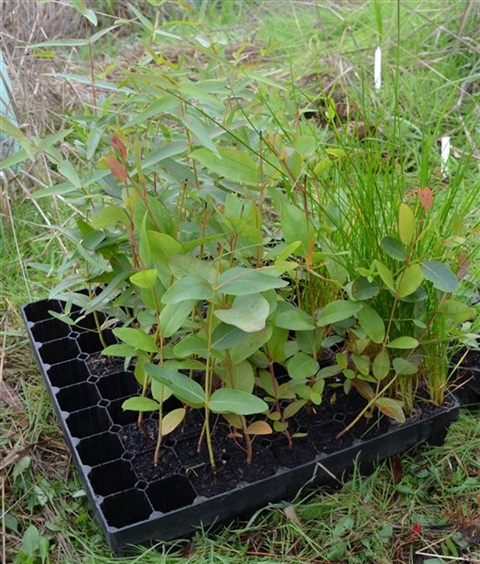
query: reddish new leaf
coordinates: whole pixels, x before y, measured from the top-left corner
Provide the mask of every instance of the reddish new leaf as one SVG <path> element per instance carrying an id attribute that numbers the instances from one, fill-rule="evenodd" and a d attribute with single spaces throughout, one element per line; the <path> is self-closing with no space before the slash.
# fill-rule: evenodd
<path id="1" fill-rule="evenodd" d="M 114 146 L 120 153 L 124 162 L 126 162 L 127 158 L 127 150 L 124 144 L 118 136 L 112 134 L 111 138 Z"/>
<path id="2" fill-rule="evenodd" d="M 418 190 L 418 196 L 422 205 L 425 210 L 427 210 L 432 206 L 434 198 L 433 193 L 430 188 L 426 187 Z"/>
<path id="3" fill-rule="evenodd" d="M 128 177 L 127 171 L 123 165 L 113 156 L 105 156 L 105 161 L 112 173 L 114 177 L 124 183 L 127 183 Z"/>

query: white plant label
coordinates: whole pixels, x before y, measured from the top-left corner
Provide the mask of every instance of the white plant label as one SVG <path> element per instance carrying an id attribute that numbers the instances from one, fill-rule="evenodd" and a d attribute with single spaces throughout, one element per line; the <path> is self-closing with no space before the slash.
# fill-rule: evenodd
<path id="1" fill-rule="evenodd" d="M 447 163 L 450 156 L 451 146 L 451 139 L 448 135 L 441 138 L 441 152 L 442 168 L 442 172 L 444 176 L 448 175 Z"/>
<path id="2" fill-rule="evenodd" d="M 382 53 L 381 48 L 382 47 L 378 46 L 375 51 L 374 64 L 374 79 L 375 91 L 379 92 L 381 85 L 381 75 Z"/>

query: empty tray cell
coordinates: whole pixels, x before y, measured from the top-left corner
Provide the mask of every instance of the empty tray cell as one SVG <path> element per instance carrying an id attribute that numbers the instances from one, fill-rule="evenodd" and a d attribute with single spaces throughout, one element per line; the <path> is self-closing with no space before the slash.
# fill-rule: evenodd
<path id="1" fill-rule="evenodd" d="M 85 352 L 90 354 L 102 351 L 104 347 L 96 330 L 92 330 L 83 332 L 78 336 L 77 341 L 80 348 L 82 352 Z M 116 344 L 117 342 L 116 338 L 110 330 L 105 330 L 102 334 L 105 341 L 107 345 Z"/>
<path id="2" fill-rule="evenodd" d="M 77 411 L 68 416 L 66 423 L 73 437 L 82 438 L 101 433 L 108 430 L 112 424 L 109 416 L 105 409 L 99 406 Z"/>
<path id="3" fill-rule="evenodd" d="M 43 362 L 47 364 L 54 364 L 70 360 L 76 359 L 80 353 L 77 343 L 72 339 L 65 337 L 65 338 L 50 342 L 43 345 L 39 348 L 39 353 Z"/>
<path id="4" fill-rule="evenodd" d="M 113 400 L 119 398 L 136 395 L 139 391 L 140 387 L 132 373 L 128 372 L 118 372 L 109 376 L 101 377 L 97 383 L 97 386 L 102 398 Z"/>
<path id="5" fill-rule="evenodd" d="M 47 375 L 51 385 L 61 388 L 65 386 L 68 386 L 86 381 L 90 374 L 84 362 L 74 360 L 52 365 L 47 371 Z"/>
<path id="6" fill-rule="evenodd" d="M 51 319 L 51 320 L 35 323 L 31 329 L 32 335 L 36 342 L 44 343 L 68 336 L 71 331 L 69 325 L 57 319 Z"/>
<path id="7" fill-rule="evenodd" d="M 132 488 L 135 484 L 137 480 L 129 462 L 121 460 L 117 460 L 109 463 L 94 467 L 89 474 L 88 478 L 96 495 L 106 496 Z"/>
<path id="8" fill-rule="evenodd" d="M 196 493 L 188 479 L 183 476 L 175 476 L 163 479 L 153 483 L 147 488 L 146 492 L 151 502 L 154 509 L 163 513 L 191 505 L 194 501 L 196 497 Z"/>
<path id="9" fill-rule="evenodd" d="M 109 526 L 118 528 L 122 528 L 132 524 L 136 524 L 149 518 L 152 512 L 150 505 L 144 493 L 138 490 L 130 490 L 113 495 L 105 499 L 101 505 L 102 512 Z"/>
<path id="10" fill-rule="evenodd" d="M 50 310 L 54 311 L 58 313 L 62 313 L 63 309 L 61 303 L 57 300 L 42 300 L 42 301 L 33 303 L 26 305 L 23 309 L 25 317 L 28 322 L 37 322 L 45 320 L 52 319 L 51 315 L 47 312 Z"/>
<path id="11" fill-rule="evenodd" d="M 109 462 L 121 457 L 123 453 L 123 447 L 118 435 L 114 433 L 107 432 L 87 438 L 81 440 L 77 446 L 77 451 L 83 464 L 93 466 Z"/>
<path id="12" fill-rule="evenodd" d="M 128 398 L 126 397 L 116 400 L 111 402 L 107 409 L 109 413 L 112 420 L 113 424 L 123 425 L 127 425 L 131 423 L 136 422 L 138 418 L 138 412 L 130 410 L 123 410 L 122 407 L 123 402 Z"/>
<path id="13" fill-rule="evenodd" d="M 72 412 L 96 405 L 100 401 L 100 397 L 95 385 L 87 383 L 81 383 L 76 385 L 65 387 L 57 393 L 56 398 L 62 411 Z"/>

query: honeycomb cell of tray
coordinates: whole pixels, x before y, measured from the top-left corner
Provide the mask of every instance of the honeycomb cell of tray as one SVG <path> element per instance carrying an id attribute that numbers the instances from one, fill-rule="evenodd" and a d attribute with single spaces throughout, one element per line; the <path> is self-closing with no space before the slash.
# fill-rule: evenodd
<path id="1" fill-rule="evenodd" d="M 75 340 L 68 337 L 63 338 L 43 344 L 38 351 L 43 363 L 48 364 L 55 364 L 66 361 L 76 359 L 80 353 L 79 348 Z"/>
<path id="2" fill-rule="evenodd" d="M 82 383 L 62 388 L 56 395 L 57 400 L 61 410 L 64 411 L 71 412 L 84 409 L 96 405 L 101 399 L 95 384 Z"/>
<path id="3" fill-rule="evenodd" d="M 107 497 L 100 506 L 104 516 L 109 526 L 118 528 L 122 528 L 132 524 L 138 523 L 148 519 L 152 512 L 151 507 L 144 492 L 139 490 L 133 490 L 126 491 Z"/>
<path id="4" fill-rule="evenodd" d="M 29 304 L 24 307 L 24 313 L 27 320 L 28 321 L 33 323 L 50 319 L 53 317 L 48 313 L 50 309 L 60 314 L 63 310 L 62 304 L 57 300 L 42 300 L 44 301 Z"/>
<path id="5" fill-rule="evenodd" d="M 118 372 L 108 376 L 104 376 L 99 379 L 97 383 L 98 390 L 103 398 L 111 400 L 136 395 L 140 388 L 133 374 L 129 372 Z"/>
<path id="6" fill-rule="evenodd" d="M 93 331 L 89 331 L 80 333 L 76 340 L 82 352 L 91 354 L 102 351 L 104 347 L 97 333 Z M 111 331 L 107 330 L 103 332 L 103 338 L 107 345 L 115 344 L 117 341 L 115 337 Z"/>
<path id="7" fill-rule="evenodd" d="M 88 438 L 82 439 L 76 447 L 81 460 L 86 465 L 93 466 L 106 463 L 121 457 L 124 450 L 121 441 L 116 433 L 106 432 Z"/>
<path id="8" fill-rule="evenodd" d="M 194 501 L 196 497 L 196 493 L 188 478 L 181 476 L 173 476 L 171 477 L 159 480 L 150 484 L 146 490 L 146 493 L 154 509 L 163 513 L 167 513 L 174 510 L 191 505 Z"/>
<path id="9" fill-rule="evenodd" d="M 72 436 L 80 439 L 101 433 L 108 430 L 111 427 L 112 423 L 106 409 L 97 406 L 72 413 L 67 417 L 66 422 Z"/>
<path id="10" fill-rule="evenodd" d="M 94 315 L 95 314 L 91 313 L 85 316 L 80 309 L 72 312 L 70 316 L 75 322 L 75 327 L 82 332 L 87 331 L 97 331 L 97 327 L 105 321 L 106 317 L 102 312 L 97 312 L 97 321 Z"/>
<path id="11" fill-rule="evenodd" d="M 129 410 L 123 410 L 122 407 L 123 402 L 128 398 L 128 396 L 111 402 L 107 409 L 113 423 L 117 425 L 127 425 L 131 423 L 136 422 L 138 418 L 138 412 Z"/>
<path id="12" fill-rule="evenodd" d="M 68 324 L 62 322 L 56 319 L 52 319 L 45 321 L 35 323 L 31 329 L 32 336 L 36 342 L 43 343 L 59 339 L 67 336 L 70 334 L 71 330 Z"/>
<path id="13" fill-rule="evenodd" d="M 96 495 L 106 496 L 126 490 L 131 489 L 137 481 L 136 475 L 133 471 L 131 465 L 128 461 L 119 460 L 100 465 L 93 468 L 89 474 L 88 478 Z"/>
<path id="14" fill-rule="evenodd" d="M 60 388 L 87 381 L 90 374 L 84 362 L 77 360 L 72 360 L 52 365 L 46 372 L 51 385 Z"/>

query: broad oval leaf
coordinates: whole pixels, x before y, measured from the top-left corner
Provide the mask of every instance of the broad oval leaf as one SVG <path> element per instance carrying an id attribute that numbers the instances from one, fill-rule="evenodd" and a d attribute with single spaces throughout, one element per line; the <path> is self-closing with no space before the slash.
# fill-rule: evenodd
<path id="1" fill-rule="evenodd" d="M 400 240 L 395 237 L 387 236 L 382 239 L 380 244 L 384 251 L 392 258 L 403 261 L 407 260 L 407 249 L 405 245 Z"/>
<path id="2" fill-rule="evenodd" d="M 191 356 L 195 356 L 203 358 L 208 358 L 208 345 L 206 339 L 202 338 L 197 335 L 190 334 L 188 335 L 178 343 L 174 346 L 174 353 L 177 357 L 184 358 Z"/>
<path id="3" fill-rule="evenodd" d="M 375 259 L 374 262 L 377 271 L 380 276 L 386 287 L 393 292 L 395 291 L 393 276 L 392 272 L 380 261 Z"/>
<path id="4" fill-rule="evenodd" d="M 198 300 L 211 300 L 214 296 L 214 292 L 210 285 L 203 279 L 195 275 L 189 275 L 174 282 L 161 298 L 162 303 L 169 305 L 170 304 L 176 304 L 183 301 Z"/>
<path id="5" fill-rule="evenodd" d="M 193 151 L 189 156 L 198 161 L 206 168 L 221 176 L 241 184 L 256 185 L 258 181 L 258 167 L 250 156 L 242 151 L 230 148 L 223 148 L 219 147 L 216 153 L 207 148 L 203 148 Z"/>
<path id="6" fill-rule="evenodd" d="M 144 397 L 133 397 L 129 398 L 122 403 L 122 410 L 130 410 L 140 412 L 149 412 L 158 411 L 160 408 L 160 404 L 156 401 L 150 398 Z"/>
<path id="7" fill-rule="evenodd" d="M 401 203 L 399 209 L 399 223 L 398 227 L 399 235 L 400 239 L 403 244 L 408 245 L 412 242 L 414 237 L 416 224 L 415 217 L 414 213 L 408 205 L 404 203 Z"/>
<path id="8" fill-rule="evenodd" d="M 174 431 L 182 422 L 185 416 L 186 412 L 185 408 L 178 408 L 166 414 L 162 419 L 161 428 L 161 433 L 163 437 Z"/>
<path id="9" fill-rule="evenodd" d="M 208 405 L 212 412 L 217 413 L 234 413 L 240 415 L 249 415 L 266 412 L 269 408 L 268 404 L 260 398 L 254 395 L 243 391 L 226 388 L 220 388 L 211 395 Z"/>
<path id="10" fill-rule="evenodd" d="M 403 336 L 395 339 L 388 343 L 387 346 L 388 348 L 397 349 L 415 349 L 419 344 L 418 340 L 412 337 L 408 336 Z"/>
<path id="11" fill-rule="evenodd" d="M 316 324 L 321 327 L 333 324 L 347 319 L 358 313 L 362 309 L 363 305 L 362 303 L 345 300 L 339 300 L 328 303 L 321 311 Z"/>
<path id="12" fill-rule="evenodd" d="M 314 329 L 315 327 L 312 317 L 305 311 L 290 304 L 285 304 L 289 307 L 275 316 L 274 324 L 278 327 L 295 331 L 306 331 Z"/>
<path id="13" fill-rule="evenodd" d="M 378 344 L 382 343 L 385 337 L 385 326 L 383 320 L 377 312 L 372 308 L 370 306 L 364 305 L 362 309 L 356 314 L 361 326 L 367 335 L 373 342 Z"/>
<path id="14" fill-rule="evenodd" d="M 150 269 L 137 272 L 130 277 L 130 281 L 137 286 L 143 289 L 150 289 L 154 287 L 158 278 L 157 269 Z"/>
<path id="15" fill-rule="evenodd" d="M 251 269 L 240 267 L 233 267 L 223 273 L 218 280 L 216 290 L 228 295 L 244 295 L 258 293 L 277 288 L 281 288 L 287 286 L 288 282 L 276 276 L 272 276 L 272 274 L 280 275 L 274 268 L 268 273 L 260 269 Z"/>
<path id="16" fill-rule="evenodd" d="M 374 360 L 372 365 L 372 369 L 374 377 L 379 381 L 383 380 L 388 374 L 390 370 L 390 358 L 387 351 L 383 348 L 377 355 Z"/>
<path id="17" fill-rule="evenodd" d="M 418 367 L 411 362 L 401 357 L 398 357 L 393 360 L 392 364 L 395 371 L 397 375 L 415 375 L 418 371 Z"/>
<path id="18" fill-rule="evenodd" d="M 236 297 L 231 308 L 227 309 L 216 310 L 214 313 L 216 317 L 225 323 L 236 326 L 243 331 L 250 333 L 256 332 L 262 330 L 265 326 L 270 309 L 268 301 L 260 294 L 256 293 Z"/>
<path id="19" fill-rule="evenodd" d="M 245 431 L 246 434 L 253 435 L 268 435 L 273 433 L 271 426 L 265 421 L 255 421 L 249 425 Z"/>
<path id="20" fill-rule="evenodd" d="M 352 282 L 351 289 L 351 293 L 352 297 L 356 300 L 366 300 L 370 299 L 374 297 L 378 294 L 379 290 L 378 285 L 374 281 L 370 281 L 367 277 L 363 276 L 359 276 Z"/>
<path id="21" fill-rule="evenodd" d="M 315 375 L 319 369 L 319 363 L 310 356 L 301 352 L 297 352 L 287 363 L 287 369 L 289 376 L 293 379 L 307 379 Z"/>
<path id="22" fill-rule="evenodd" d="M 438 312 L 456 323 L 462 323 L 472 317 L 475 313 L 474 309 L 469 307 L 465 304 L 454 300 L 446 300 L 439 304 Z"/>
<path id="23" fill-rule="evenodd" d="M 404 423 L 406 419 L 403 409 L 403 403 L 397 400 L 389 398 L 378 398 L 375 402 L 375 406 L 383 413 L 389 417 L 400 423 Z"/>
<path id="24" fill-rule="evenodd" d="M 156 353 L 158 350 L 154 337 L 146 333 L 140 329 L 132 328 L 117 328 L 113 329 L 113 334 L 125 343 L 136 349 L 146 352 Z"/>
<path id="25" fill-rule="evenodd" d="M 296 250 L 296 254 L 303 257 L 307 257 L 309 253 L 310 249 L 314 242 L 314 234 L 315 232 L 306 216 L 305 212 L 296 206 L 289 204 L 285 204 L 282 209 L 281 215 L 282 231 L 287 244 L 292 245 L 300 242 L 300 247 Z"/>
<path id="26" fill-rule="evenodd" d="M 154 261 L 166 267 L 167 266 L 169 257 L 185 253 L 181 244 L 168 234 L 164 233 L 159 233 L 152 230 L 147 230 L 147 238 L 150 255 Z"/>
<path id="27" fill-rule="evenodd" d="M 166 305 L 162 310 L 159 317 L 162 337 L 168 338 L 174 335 L 189 317 L 196 303 L 196 300 L 186 300 L 179 303 Z"/>
<path id="28" fill-rule="evenodd" d="M 453 273 L 445 264 L 435 261 L 424 261 L 421 265 L 422 272 L 425 279 L 433 283 L 433 284 L 437 289 L 446 293 L 450 293 L 455 292 L 458 288 L 458 279 Z"/>
<path id="29" fill-rule="evenodd" d="M 412 264 L 405 269 L 399 276 L 397 280 L 397 284 L 396 293 L 399 298 L 403 298 L 415 292 L 419 288 L 423 281 L 424 277 L 420 265 L 416 264 Z"/>

